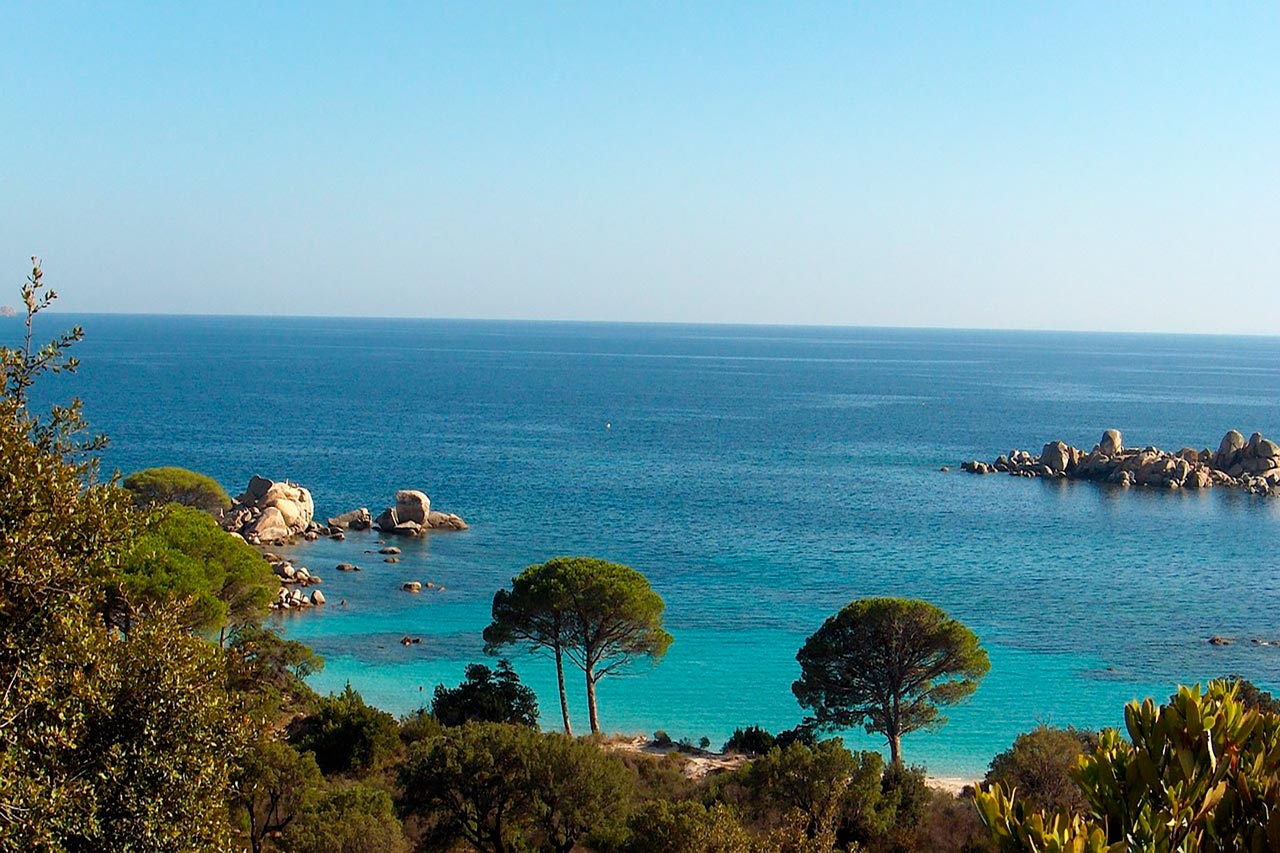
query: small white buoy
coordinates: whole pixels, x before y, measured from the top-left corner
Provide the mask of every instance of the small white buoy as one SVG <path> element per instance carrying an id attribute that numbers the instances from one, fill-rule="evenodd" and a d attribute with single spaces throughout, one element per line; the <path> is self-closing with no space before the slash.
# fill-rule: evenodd
<path id="1" fill-rule="evenodd" d="M 611 430 L 612 426 L 611 422 L 606 422 L 606 430 Z"/>

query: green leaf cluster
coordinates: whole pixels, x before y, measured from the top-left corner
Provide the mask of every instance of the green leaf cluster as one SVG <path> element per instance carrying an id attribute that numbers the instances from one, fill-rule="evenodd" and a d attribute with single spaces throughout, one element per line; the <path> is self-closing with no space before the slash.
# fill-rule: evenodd
<path id="1" fill-rule="evenodd" d="M 177 607 L 179 620 L 193 631 L 209 631 L 258 623 L 267 613 L 269 604 L 279 584 L 261 555 L 242 540 L 223 531 L 208 514 L 190 507 L 173 504 L 154 509 L 141 526 L 141 534 L 121 567 L 115 588 L 119 595 L 113 599 L 121 628 L 125 628 L 159 608 Z"/>
<path id="2" fill-rule="evenodd" d="M 1181 853 L 1280 850 L 1280 717 L 1244 706 L 1230 683 L 1215 680 L 1206 689 L 1182 687 L 1167 704 L 1157 707 L 1151 699 L 1125 707 L 1127 741 L 1116 730 L 1104 730 L 1093 753 L 1081 758 L 1074 776 L 1088 804 L 1084 816 L 1033 811 L 1016 800 L 1016 792 L 997 784 L 975 796 L 980 815 L 1004 850 L 1175 851 Z"/>

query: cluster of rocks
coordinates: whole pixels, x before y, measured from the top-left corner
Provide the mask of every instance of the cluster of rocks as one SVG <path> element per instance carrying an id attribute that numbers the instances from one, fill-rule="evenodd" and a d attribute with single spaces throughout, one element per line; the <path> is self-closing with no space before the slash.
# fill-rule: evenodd
<path id="1" fill-rule="evenodd" d="M 285 610 L 298 609 L 325 604 L 325 597 L 319 589 L 313 590 L 308 594 L 303 588 L 320 584 L 323 580 L 318 576 L 314 575 L 305 567 L 296 566 L 285 557 L 269 552 L 263 555 L 281 584 L 275 599 L 270 605 L 271 609 Z"/>
<path id="2" fill-rule="evenodd" d="M 446 530 L 468 530 L 468 525 L 457 515 L 432 511 L 429 497 L 423 492 L 416 490 L 398 490 L 395 495 L 395 504 L 382 512 L 372 523 L 381 532 L 403 536 L 420 536 L 424 531 L 433 529 Z"/>
<path id="3" fill-rule="evenodd" d="M 419 536 L 428 530 L 465 530 L 469 527 L 460 516 L 431 510 L 430 497 L 418 490 L 401 490 L 396 492 L 394 506 L 388 507 L 375 519 L 365 506 L 328 519 L 325 524 L 316 520 L 311 493 L 305 488 L 287 481 L 274 481 L 254 474 L 243 494 L 234 499 L 232 506 L 221 513 L 220 522 L 225 529 L 256 545 L 283 545 L 301 538 L 312 541 L 325 536 L 341 541 L 349 530 L 361 531 L 376 528 L 381 532 L 404 536 Z"/>
<path id="4" fill-rule="evenodd" d="M 377 530 L 400 536 L 420 536 L 429 530 L 464 530 L 469 527 L 459 516 L 432 511 L 429 496 L 418 490 L 396 491 L 394 506 L 388 508 L 375 519 L 367 508 L 361 507 L 328 519 L 326 524 L 316 521 L 312 496 L 308 489 L 286 481 L 275 481 L 256 475 L 251 478 L 246 489 L 219 518 L 224 529 L 258 547 L 287 545 L 299 539 L 314 540 L 322 536 L 343 540 L 347 531 Z M 280 582 L 280 588 L 270 607 L 276 610 L 302 609 L 325 604 L 325 597 L 319 589 L 309 591 L 305 588 L 320 584 L 322 579 L 275 552 L 264 551 L 263 556 Z M 414 580 L 403 583 L 402 590 L 416 593 L 424 590 L 443 591 L 443 587 Z M 387 563 L 398 563 L 401 550 L 394 546 L 386 546 L 377 551 Z M 359 565 L 344 562 L 336 565 L 335 570 L 345 572 L 361 572 Z"/>
<path id="5" fill-rule="evenodd" d="M 284 481 L 277 482 L 254 474 L 244 493 L 234 499 L 231 507 L 223 512 L 220 520 L 223 528 L 242 537 L 251 544 L 282 544 L 301 536 L 312 535 L 317 538 L 323 528 L 314 521 L 314 504 L 311 494 L 306 488 Z"/>
<path id="6" fill-rule="evenodd" d="M 1013 476 L 1066 478 L 1110 483 L 1122 486 L 1147 486 L 1170 489 L 1223 487 L 1241 489 L 1254 494 L 1280 494 L 1280 445 L 1255 432 L 1247 441 L 1239 431 L 1231 430 L 1223 437 L 1217 450 L 1184 448 L 1174 453 L 1153 447 L 1125 448 L 1119 430 L 1111 429 L 1105 432 L 1097 446 L 1087 452 L 1059 441 L 1046 444 L 1038 456 L 1024 450 L 1014 450 L 988 463 L 974 460 L 962 463 L 962 469 L 975 474 L 1006 473 Z"/>
<path id="7" fill-rule="evenodd" d="M 1208 644 L 1218 646 L 1227 646 L 1234 645 L 1237 641 L 1235 637 L 1218 635 L 1214 635 L 1207 640 Z M 1249 641 L 1256 646 L 1280 646 L 1280 640 L 1258 638 L 1254 638 Z"/>

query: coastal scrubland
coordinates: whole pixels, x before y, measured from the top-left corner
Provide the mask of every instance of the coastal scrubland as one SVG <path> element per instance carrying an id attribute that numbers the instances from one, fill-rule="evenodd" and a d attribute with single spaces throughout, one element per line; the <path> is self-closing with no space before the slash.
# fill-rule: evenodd
<path id="1" fill-rule="evenodd" d="M 553 558 L 524 570 L 496 595 L 485 643 L 494 656 L 517 647 L 543 652 L 558 662 L 561 732 L 543 731 L 537 699 L 506 661 L 470 666 L 462 684 L 437 686 L 429 706 L 400 719 L 370 705 L 353 688 L 321 697 L 306 682 L 324 663 L 307 646 L 281 638 L 263 622 L 281 584 L 262 552 L 214 521 L 228 497 L 196 475 L 165 469 L 123 482 L 100 472 L 95 458 L 105 439 L 88 435 L 78 403 L 34 412 L 26 392 L 48 372 L 74 370 L 79 329 L 35 345 L 31 322 L 53 299 L 36 264 L 23 290 L 27 323 L 23 346 L 0 350 L 0 850 L 503 851 L 804 851 L 1210 851 L 1280 849 L 1280 710 L 1272 697 L 1239 678 L 1128 706 L 1124 733 L 1040 727 L 1017 737 L 975 789 L 938 791 L 901 750 L 901 734 L 944 724 L 943 710 L 977 690 L 990 664 L 975 634 L 930 603 L 886 597 L 850 602 L 821 625 L 797 653 L 798 726 L 784 733 L 744 727 L 714 754 L 710 743 L 676 742 L 660 731 L 641 745 L 606 737 L 607 719 L 594 700 L 595 683 L 639 658 L 657 661 L 678 638 L 664 629 L 662 596 L 632 568 L 590 557 Z M 565 701 L 567 668 L 588 694 L 590 736 L 575 737 Z M 884 736 L 889 755 L 848 749 L 838 734 L 857 727 Z"/>

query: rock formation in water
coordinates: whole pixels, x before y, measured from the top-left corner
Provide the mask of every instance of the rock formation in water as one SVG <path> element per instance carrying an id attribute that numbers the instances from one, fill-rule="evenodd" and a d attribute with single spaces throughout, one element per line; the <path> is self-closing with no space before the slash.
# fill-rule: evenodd
<path id="1" fill-rule="evenodd" d="M 373 525 L 381 532 L 404 536 L 419 536 L 423 531 L 432 529 L 449 530 L 464 530 L 469 527 L 459 516 L 431 510 L 431 500 L 424 492 L 416 490 L 398 490 L 395 495 L 395 505 L 386 509 L 374 520 Z"/>
<path id="2" fill-rule="evenodd" d="M 328 524 L 331 529 L 345 530 L 349 529 L 359 531 L 367 530 L 374 524 L 369 509 L 362 507 L 328 519 Z"/>
<path id="3" fill-rule="evenodd" d="M 1240 432 L 1230 429 L 1222 439 L 1217 450 L 1184 448 L 1176 452 L 1147 447 L 1141 449 L 1124 447 L 1119 430 L 1109 429 L 1091 451 L 1086 452 L 1058 441 L 1045 444 L 1038 457 L 1024 450 L 1014 450 L 988 463 L 974 460 L 962 463 L 962 469 L 974 474 L 1007 473 L 1013 476 L 1061 478 L 1111 483 L 1122 486 L 1148 486 L 1168 489 L 1225 487 L 1241 489 L 1256 494 L 1280 494 L 1280 445 L 1255 432 L 1247 442 Z"/>
<path id="4" fill-rule="evenodd" d="M 230 508 L 222 514 L 222 526 L 227 530 L 238 534 L 251 544 L 273 544 L 291 541 L 301 534 L 313 539 L 324 529 L 314 522 L 314 505 L 310 492 L 303 487 L 284 481 L 277 482 L 255 475 L 251 479 L 244 493 L 237 497 Z"/>

